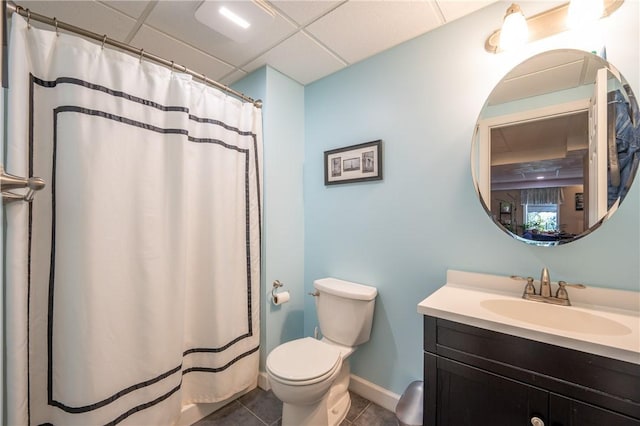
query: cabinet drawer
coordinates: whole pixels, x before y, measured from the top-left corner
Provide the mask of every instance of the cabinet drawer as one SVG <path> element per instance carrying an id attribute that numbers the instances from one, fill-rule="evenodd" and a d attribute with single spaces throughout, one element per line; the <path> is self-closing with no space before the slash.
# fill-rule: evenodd
<path id="1" fill-rule="evenodd" d="M 425 316 L 424 323 L 424 350 L 432 353 L 560 394 L 626 414 L 635 418 L 640 418 L 640 365 L 634 364 L 492 331 L 437 318 Z"/>

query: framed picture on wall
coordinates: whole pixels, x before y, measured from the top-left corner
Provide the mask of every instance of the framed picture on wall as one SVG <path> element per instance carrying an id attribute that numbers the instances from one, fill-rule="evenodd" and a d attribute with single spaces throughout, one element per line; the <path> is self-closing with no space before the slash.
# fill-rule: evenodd
<path id="1" fill-rule="evenodd" d="M 500 202 L 500 213 L 511 213 L 511 207 L 512 209 L 511 203 L 505 202 Z"/>
<path id="2" fill-rule="evenodd" d="M 382 180 L 382 140 L 374 141 L 331 150 L 324 152 L 324 169 L 325 185 L 378 180 Z"/>
<path id="3" fill-rule="evenodd" d="M 576 211 L 580 211 L 584 210 L 584 193 L 576 193 L 575 196 L 575 209 Z"/>

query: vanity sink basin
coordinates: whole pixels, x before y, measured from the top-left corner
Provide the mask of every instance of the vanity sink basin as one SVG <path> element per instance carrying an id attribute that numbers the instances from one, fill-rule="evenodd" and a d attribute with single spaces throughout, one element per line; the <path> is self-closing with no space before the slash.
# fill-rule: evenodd
<path id="1" fill-rule="evenodd" d="M 627 326 L 609 318 L 569 307 L 559 306 L 543 303 L 523 300 L 499 299 L 488 299 L 480 302 L 482 308 L 504 317 L 536 325 L 570 332 L 610 336 L 621 336 L 631 334 L 632 330 Z"/>
<path id="2" fill-rule="evenodd" d="M 640 292 L 600 288 L 591 285 L 578 291 L 570 291 L 572 306 L 563 306 L 522 299 L 522 283 L 515 283 L 511 277 L 452 270 L 447 270 L 447 283 L 418 304 L 418 313 L 445 321 L 450 321 L 511 335 L 556 346 L 563 347 L 640 365 Z"/>

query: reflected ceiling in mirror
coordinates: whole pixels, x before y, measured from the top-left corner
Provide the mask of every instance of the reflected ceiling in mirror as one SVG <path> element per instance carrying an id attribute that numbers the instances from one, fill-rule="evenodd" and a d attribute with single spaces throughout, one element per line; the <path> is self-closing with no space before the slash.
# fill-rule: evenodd
<path id="1" fill-rule="evenodd" d="M 472 146 L 472 174 L 481 203 L 497 225 L 512 236 L 530 244 L 552 246 L 576 240 L 594 230 L 617 210 L 628 190 L 636 173 L 640 156 L 640 115 L 634 95 L 626 81 L 613 66 L 601 58 L 588 52 L 564 49 L 546 52 L 528 59 L 511 70 L 492 91 L 479 116 Z"/>

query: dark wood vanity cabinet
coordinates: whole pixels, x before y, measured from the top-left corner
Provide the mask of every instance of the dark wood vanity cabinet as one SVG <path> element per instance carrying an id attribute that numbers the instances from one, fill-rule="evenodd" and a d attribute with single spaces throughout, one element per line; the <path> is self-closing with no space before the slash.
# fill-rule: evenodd
<path id="1" fill-rule="evenodd" d="M 547 426 L 640 426 L 640 365 L 608 358 L 432 317 L 424 316 L 424 426 L 465 426 L 469 425 L 514 426 L 522 425 Z M 531 421 L 536 417 L 541 422 Z"/>

